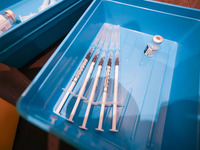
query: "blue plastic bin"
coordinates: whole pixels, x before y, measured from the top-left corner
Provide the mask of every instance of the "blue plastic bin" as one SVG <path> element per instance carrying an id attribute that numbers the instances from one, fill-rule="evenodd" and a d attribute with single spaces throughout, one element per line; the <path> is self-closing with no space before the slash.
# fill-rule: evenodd
<path id="1" fill-rule="evenodd" d="M 22 95 L 17 104 L 18 112 L 26 119 L 40 128 L 56 135 L 62 139 L 80 149 L 168 149 L 199 149 L 200 139 L 200 104 L 199 106 L 200 95 L 200 10 L 188 8 L 151 1 L 107 0 L 95 0 L 90 6 L 58 48 Z M 61 115 L 54 114 L 54 110 L 56 109 L 64 94 L 63 88 L 67 88 L 85 56 L 92 42 L 97 34 L 103 23 L 108 23 L 114 25 L 120 25 L 121 40 L 119 79 L 119 100 L 123 106 L 118 108 L 117 128 L 120 132 L 116 133 L 110 132 L 112 117 L 112 107 L 107 107 L 103 126 L 104 132 L 97 132 L 95 129 L 98 123 L 100 107 L 93 105 L 88 121 L 87 126 L 88 130 L 86 131 L 79 128 L 82 123 L 87 104 L 82 101 L 74 118 L 74 124 L 66 121 L 71 111 L 76 99 L 71 94 L 61 111 Z M 144 50 L 148 43 L 152 38 L 156 34 L 164 36 L 164 40 L 159 50 L 153 57 L 149 58 L 144 55 Z M 77 94 L 83 82 L 88 66 L 79 80 L 73 92 Z M 94 70 L 84 96 L 88 98 L 91 85 L 95 76 Z M 114 74 L 113 67 L 111 71 L 110 88 L 112 89 Z M 95 101 L 99 101 L 102 93 L 100 89 L 96 94 Z M 100 80 L 104 79 L 105 73 L 105 66 L 101 75 Z M 109 93 L 112 98 L 112 91 Z"/>
<path id="2" fill-rule="evenodd" d="M 15 13 L 18 18 L 17 23 L 14 23 L 13 27 L 1 35 L 0 36 L 0 62 L 4 63 L 11 66 L 18 68 L 22 67 L 59 39 L 68 33 L 88 6 L 91 1 L 89 0 L 69 0 L 71 1 L 63 0 L 57 0 L 57 3 L 40 12 L 39 13 L 39 8 L 42 4 L 44 0 L 20 0 L 16 1 L 12 0 L 13 1 L 7 1 L 1 2 L 0 13 L 3 14 L 5 10 L 10 9 Z M 32 13 L 38 13 L 28 20 L 23 22 L 20 21 L 19 15 L 26 16 Z"/>

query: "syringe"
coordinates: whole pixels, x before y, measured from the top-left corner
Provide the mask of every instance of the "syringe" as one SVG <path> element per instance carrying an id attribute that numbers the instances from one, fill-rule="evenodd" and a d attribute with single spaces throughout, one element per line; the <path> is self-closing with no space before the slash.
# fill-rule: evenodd
<path id="1" fill-rule="evenodd" d="M 116 28 L 116 33 L 115 48 L 116 51 L 115 56 L 115 72 L 114 85 L 114 89 L 113 104 L 113 116 L 112 125 L 112 129 L 110 129 L 110 131 L 117 132 L 119 131 L 116 128 L 117 120 L 116 122 L 117 118 L 117 107 L 118 101 L 117 103 L 118 93 L 118 83 L 119 67 L 119 58 L 120 42 L 120 30 L 119 26 L 115 26 L 114 28 Z"/>
<path id="2" fill-rule="evenodd" d="M 106 101 L 108 90 L 109 81 L 110 77 L 110 72 L 111 68 L 112 60 L 113 53 L 111 51 L 109 54 L 109 57 L 107 65 L 106 74 L 104 82 L 103 94 L 102 98 L 100 115 L 99 120 L 98 128 L 95 129 L 99 131 L 104 131 L 102 128 L 104 114 L 105 104 L 106 106 Z"/>
<path id="3" fill-rule="evenodd" d="M 115 55 L 115 72 L 114 85 L 114 89 L 113 104 L 113 116 L 112 125 L 112 129 L 110 129 L 110 131 L 117 132 L 119 131 L 117 130 L 116 130 L 117 110 L 117 106 L 118 90 L 118 82 L 119 66 L 119 51 L 117 51 Z"/>
<path id="4" fill-rule="evenodd" d="M 107 24 L 104 24 L 102 28 L 103 28 L 105 29 L 101 29 L 100 32 L 102 32 L 102 35 L 99 43 L 98 44 L 97 48 L 99 49 L 96 50 L 96 54 L 93 59 L 89 69 L 86 76 L 83 84 L 80 90 L 78 96 L 77 94 L 77 99 L 75 104 L 73 108 L 69 118 L 67 120 L 71 122 L 73 122 L 73 118 L 75 114 L 81 99 L 83 99 L 83 95 L 85 91 L 87 84 L 90 78 L 92 72 L 94 68 L 95 64 L 97 60 L 97 58 L 99 54 L 101 47 L 102 49 L 102 44 L 100 44 L 104 42 L 107 28 Z M 95 39 L 92 45 L 94 45 L 94 47 L 97 43 L 97 39 L 96 41 Z M 100 38 L 100 36 L 98 33 L 97 38 Z"/>
<path id="5" fill-rule="evenodd" d="M 112 51 L 109 55 L 109 57 L 106 71 L 106 75 L 104 85 L 102 100 L 101 102 L 96 102 L 96 104 L 102 104 L 101 106 L 101 110 L 99 120 L 99 124 L 97 129 L 96 127 L 96 130 L 101 131 L 103 131 L 102 127 L 104 112 L 107 94 L 108 86 L 109 79 L 110 75 L 110 71 L 112 62 Z M 112 26 L 110 25 L 108 30 L 108 34 L 107 34 L 105 42 L 103 48 L 104 51 L 107 51 L 108 50 L 108 46 L 109 44 L 112 31 Z"/>
<path id="6" fill-rule="evenodd" d="M 85 58 L 83 62 L 76 75 L 72 81 L 71 85 L 70 85 L 62 99 L 59 105 L 55 111 L 56 114 L 60 114 L 60 112 L 68 97 L 70 93 L 73 89 L 75 85 L 83 71 L 85 67 L 88 62 L 88 61 L 91 56 L 91 55 L 93 52 L 99 41 L 103 40 L 104 35 L 105 33 L 106 27 L 105 23 L 102 28 L 100 30 L 93 42 L 88 53 Z M 101 38 L 101 40 L 99 39 Z"/>
<path id="7" fill-rule="evenodd" d="M 92 88 L 90 95 L 88 102 L 87 100 L 88 103 L 86 111 L 82 125 L 83 126 L 78 126 L 82 129 L 87 130 L 86 125 L 89 115 L 91 107 L 92 104 L 94 99 L 95 93 L 98 83 L 99 78 L 102 68 L 103 63 L 104 61 L 105 55 L 105 51 L 104 51 L 101 56 L 101 59 L 98 66 L 96 76 L 95 74 L 95 78 Z"/>
<path id="8" fill-rule="evenodd" d="M 84 80 L 84 82 L 77 96 L 77 99 L 71 113 L 69 118 L 67 120 L 71 122 L 75 122 L 73 120 L 73 118 L 75 114 L 81 99 L 83 99 L 83 95 L 85 91 L 87 84 L 90 78 L 92 72 L 94 68 L 95 64 L 97 60 L 97 58 L 99 54 L 99 50 L 97 50 L 95 55 L 90 66 L 90 67 Z"/>
<path id="9" fill-rule="evenodd" d="M 91 48 L 87 55 L 86 56 L 76 75 L 72 81 L 72 82 L 66 92 L 61 101 L 59 105 L 55 111 L 56 114 L 60 114 L 60 112 L 62 108 L 66 101 L 66 100 L 68 97 L 70 93 L 73 89 L 77 82 L 85 67 L 88 62 L 89 58 L 90 59 L 92 52 L 93 54 L 94 48 Z"/>

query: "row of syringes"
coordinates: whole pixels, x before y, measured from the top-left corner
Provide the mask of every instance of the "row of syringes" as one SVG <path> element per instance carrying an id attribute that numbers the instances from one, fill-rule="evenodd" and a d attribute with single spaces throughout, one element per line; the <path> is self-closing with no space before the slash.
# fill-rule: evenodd
<path id="1" fill-rule="evenodd" d="M 85 58 L 72 81 L 68 89 L 64 89 L 66 92 L 58 106 L 54 112 L 58 114 L 60 114 L 61 111 L 70 93 L 76 97 L 77 97 L 76 101 L 68 119 L 67 120 L 74 123 L 73 119 L 78 107 L 81 100 L 82 99 L 84 99 L 87 104 L 87 106 L 83 122 L 81 126 L 79 127 L 82 129 L 87 129 L 86 126 L 89 115 L 91 108 L 92 104 L 93 105 L 101 104 L 100 116 L 99 119 L 98 128 L 96 128 L 96 130 L 101 131 L 103 131 L 102 127 L 104 114 L 104 110 L 106 105 L 113 105 L 113 110 L 112 127 L 111 131 L 117 132 L 116 126 L 117 122 L 117 108 L 118 104 L 117 100 L 118 96 L 118 85 L 119 65 L 119 61 L 120 39 L 120 27 L 118 26 L 114 26 L 114 28 L 110 25 L 106 23 L 105 23 L 100 30 L 93 42 L 88 53 Z M 106 75 L 105 77 L 103 90 L 102 101 L 94 102 L 95 94 L 97 88 L 98 82 L 102 69 L 102 68 L 106 54 L 108 50 L 110 51 L 106 69 Z M 113 52 L 115 53 L 115 70 L 114 85 L 113 98 L 113 102 L 108 103 L 106 100 L 108 91 L 108 87 L 109 81 L 112 62 Z M 72 92 L 84 69 L 89 61 L 89 60 L 92 55 L 93 51 L 95 51 L 95 54 L 89 67 L 88 71 L 86 75 L 83 83 L 77 95 L 76 94 Z M 91 75 L 94 69 L 96 63 L 100 54 L 100 51 L 102 51 L 99 62 L 90 94 L 89 99 L 85 98 L 84 95 L 85 91 Z"/>

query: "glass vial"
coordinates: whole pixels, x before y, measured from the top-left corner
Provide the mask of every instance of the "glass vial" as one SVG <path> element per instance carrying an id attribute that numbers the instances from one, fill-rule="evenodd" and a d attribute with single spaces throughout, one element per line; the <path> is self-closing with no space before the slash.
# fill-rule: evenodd
<path id="1" fill-rule="evenodd" d="M 155 56 L 154 55 L 159 48 L 161 43 L 163 42 L 163 37 L 159 35 L 155 35 L 155 37 L 154 35 L 151 41 L 152 42 L 149 42 L 145 50 L 144 49 L 144 54 L 149 57 Z"/>
<path id="2" fill-rule="evenodd" d="M 0 14 L 0 35 L 12 27 L 12 24 L 16 21 L 16 17 L 14 13 L 10 10 L 6 10 L 5 13 L 6 14 Z"/>

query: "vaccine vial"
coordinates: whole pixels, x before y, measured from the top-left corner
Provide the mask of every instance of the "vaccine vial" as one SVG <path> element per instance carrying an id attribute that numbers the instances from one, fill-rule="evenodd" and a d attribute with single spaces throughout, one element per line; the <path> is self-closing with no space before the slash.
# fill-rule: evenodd
<path id="1" fill-rule="evenodd" d="M 10 10 L 6 10 L 5 13 L 6 14 L 0 14 L 0 35 L 12 27 L 12 24 L 16 21 L 16 17 L 14 13 Z"/>
<path id="2" fill-rule="evenodd" d="M 159 35 L 155 35 L 155 37 L 154 35 L 151 41 L 152 42 L 149 42 L 145 50 L 144 49 L 144 54 L 149 57 L 155 56 L 154 55 L 159 48 L 161 43 L 163 42 L 163 37 Z"/>

